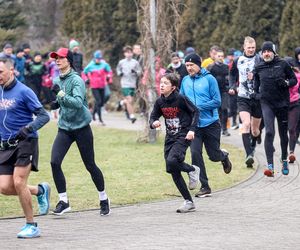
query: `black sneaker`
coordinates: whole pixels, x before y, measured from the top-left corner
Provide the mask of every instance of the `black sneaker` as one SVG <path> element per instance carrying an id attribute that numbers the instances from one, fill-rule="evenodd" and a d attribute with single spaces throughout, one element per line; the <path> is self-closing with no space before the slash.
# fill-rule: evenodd
<path id="1" fill-rule="evenodd" d="M 210 187 L 201 187 L 198 193 L 195 194 L 195 197 L 203 198 L 206 197 L 210 197 L 211 195 L 211 191 Z"/>
<path id="2" fill-rule="evenodd" d="M 100 201 L 100 215 L 102 216 L 106 216 L 110 214 L 110 201 L 109 199 L 105 199 L 107 200 Z"/>
<path id="3" fill-rule="evenodd" d="M 222 136 L 230 136 L 231 134 L 226 130 L 225 129 L 222 133 Z"/>
<path id="4" fill-rule="evenodd" d="M 71 207 L 68 205 L 70 204 L 63 201 L 61 199 L 56 206 L 55 211 L 54 209 L 53 214 L 57 215 L 61 215 L 65 213 L 66 212 L 67 212 L 71 211 Z"/>
<path id="5" fill-rule="evenodd" d="M 232 168 L 232 164 L 228 156 L 230 154 L 224 149 L 220 150 L 224 153 L 225 157 L 225 159 L 221 162 L 223 166 L 223 169 L 226 174 L 229 174 L 231 172 Z"/>
<path id="6" fill-rule="evenodd" d="M 252 154 L 251 154 L 247 156 L 245 162 L 246 166 L 248 167 L 246 168 L 253 168 L 254 160 L 254 158 Z"/>

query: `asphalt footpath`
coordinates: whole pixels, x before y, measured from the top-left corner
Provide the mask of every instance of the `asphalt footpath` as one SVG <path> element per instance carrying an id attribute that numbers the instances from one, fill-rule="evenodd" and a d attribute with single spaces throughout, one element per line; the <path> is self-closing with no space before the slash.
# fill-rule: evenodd
<path id="1" fill-rule="evenodd" d="M 263 143 L 257 147 L 255 157 L 257 170 L 251 178 L 233 187 L 213 193 L 210 198 L 195 198 L 196 208 L 195 212 L 184 214 L 175 213 L 177 207 L 183 202 L 179 199 L 128 206 L 113 207 L 110 215 L 106 217 L 101 217 L 98 210 L 93 210 L 69 213 L 61 217 L 50 215 L 36 217 L 42 236 L 35 239 L 17 239 L 16 235 L 24 222 L 24 218 L 0 219 L 0 249 L 122 249 L 217 249 L 242 249 L 269 250 L 280 249 L 300 249 L 300 179 L 299 174 L 300 170 L 298 161 L 290 165 L 290 174 L 286 176 L 281 175 L 280 150 L 278 136 L 275 137 L 275 178 L 269 178 L 262 175 L 266 164 Z M 135 130 L 141 130 L 145 124 L 140 116 L 135 124 L 130 123 L 123 114 L 117 113 L 104 114 L 104 119 L 107 127 Z M 231 136 L 222 138 L 223 143 L 232 144 L 242 148 L 242 139 L 237 130 L 230 130 Z M 297 147 L 296 156 L 300 159 L 300 153 Z M 94 121 L 92 126 L 100 126 Z"/>

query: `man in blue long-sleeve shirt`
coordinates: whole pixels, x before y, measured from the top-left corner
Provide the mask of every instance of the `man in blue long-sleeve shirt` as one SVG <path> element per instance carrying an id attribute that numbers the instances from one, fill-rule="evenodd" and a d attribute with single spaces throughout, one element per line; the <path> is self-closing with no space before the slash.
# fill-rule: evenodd
<path id="1" fill-rule="evenodd" d="M 218 109 L 221 104 L 221 99 L 217 81 L 207 70 L 201 67 L 201 57 L 197 54 L 193 53 L 185 57 L 185 64 L 189 75 L 184 78 L 181 85 L 180 93 L 188 97 L 195 106 L 199 109 L 200 113 L 198 125 L 195 132 L 195 137 L 191 144 L 192 164 L 200 167 L 200 178 L 201 186 L 200 190 L 196 195 L 196 197 L 203 197 L 211 195 L 211 189 L 208 183 L 208 180 L 202 154 L 202 148 L 204 144 L 210 160 L 216 162 L 221 161 L 223 166 L 224 172 L 228 175 L 231 171 L 232 165 L 229 159 L 227 150 L 220 150 L 220 142 L 221 128 L 219 120 Z"/>

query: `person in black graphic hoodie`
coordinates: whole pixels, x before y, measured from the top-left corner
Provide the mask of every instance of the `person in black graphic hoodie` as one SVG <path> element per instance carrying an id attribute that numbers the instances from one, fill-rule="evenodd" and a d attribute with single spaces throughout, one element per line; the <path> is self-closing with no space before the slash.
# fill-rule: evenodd
<path id="1" fill-rule="evenodd" d="M 177 209 L 177 213 L 184 213 L 196 210 L 195 206 L 186 184 L 180 172 L 187 172 L 189 177 L 189 189 L 192 190 L 196 188 L 199 183 L 200 168 L 194 165 L 190 165 L 184 162 L 186 151 L 194 137 L 194 133 L 199 117 L 199 112 L 196 106 L 186 97 L 178 93 L 177 88 L 179 84 L 179 79 L 176 74 L 170 73 L 163 76 L 160 82 L 161 97 L 159 97 L 156 101 L 149 120 L 150 128 L 154 129 L 161 126 L 159 119 L 162 115 L 165 119 L 166 131 L 164 150 L 164 155 L 166 163 L 166 171 L 172 175 L 173 180 L 179 191 L 185 200 L 182 206 Z"/>

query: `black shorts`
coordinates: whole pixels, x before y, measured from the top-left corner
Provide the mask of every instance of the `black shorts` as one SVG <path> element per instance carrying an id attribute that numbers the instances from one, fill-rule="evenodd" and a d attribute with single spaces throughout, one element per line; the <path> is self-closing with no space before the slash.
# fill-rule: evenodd
<path id="1" fill-rule="evenodd" d="M 31 163 L 31 170 L 34 171 L 38 171 L 38 159 L 39 155 L 38 148 L 38 139 L 36 138 L 28 138 L 28 139 L 20 141 L 17 145 L 18 146 L 8 148 L 0 151 L 0 175 L 13 175 L 14 170 L 15 166 L 22 166 L 26 167 L 27 166 Z"/>
<path id="2" fill-rule="evenodd" d="M 238 103 L 238 108 L 239 112 L 243 112 L 242 111 L 250 113 L 251 115 L 252 116 L 256 118 L 262 118 L 262 113 L 261 108 L 260 101 L 254 99 L 250 99 L 239 97 L 238 96 L 237 105 Z"/>

